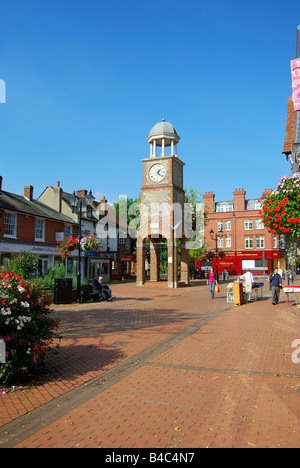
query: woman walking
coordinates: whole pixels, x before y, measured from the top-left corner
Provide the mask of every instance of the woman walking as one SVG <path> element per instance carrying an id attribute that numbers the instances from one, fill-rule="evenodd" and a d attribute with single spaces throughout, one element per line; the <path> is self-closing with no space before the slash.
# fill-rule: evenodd
<path id="1" fill-rule="evenodd" d="M 207 284 L 209 284 L 211 294 L 211 298 L 214 299 L 215 285 L 219 284 L 218 283 L 214 271 L 212 267 L 210 270 L 209 276 L 207 282 Z"/>

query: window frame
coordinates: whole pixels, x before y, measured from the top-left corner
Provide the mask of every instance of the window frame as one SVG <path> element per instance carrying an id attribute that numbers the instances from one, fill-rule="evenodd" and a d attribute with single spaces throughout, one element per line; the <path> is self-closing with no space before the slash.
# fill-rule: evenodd
<path id="1" fill-rule="evenodd" d="M 256 239 L 256 248 L 259 249 L 264 249 L 265 247 L 265 237 L 263 236 L 257 236 Z"/>
<path id="2" fill-rule="evenodd" d="M 4 216 L 3 236 L 3 237 L 15 239 L 17 238 L 17 214 L 9 211 L 5 211 Z M 9 216 L 10 216 L 14 218 L 14 223 L 13 228 L 14 226 L 13 233 L 14 234 L 10 234 L 6 232 L 6 229 L 8 225 L 8 223 L 6 223 L 6 217 Z M 11 226 L 11 222 L 9 225 Z"/>
<path id="3" fill-rule="evenodd" d="M 253 249 L 253 236 L 248 236 L 246 237 L 245 238 L 245 249 Z"/>
<path id="4" fill-rule="evenodd" d="M 246 231 L 253 230 L 253 220 L 251 219 L 245 219 L 244 222 L 244 228 Z M 248 227 L 246 223 L 250 223 L 248 225 Z"/>
<path id="5" fill-rule="evenodd" d="M 45 242 L 45 219 L 36 217 L 35 220 L 35 241 L 38 242 Z M 37 226 L 37 222 L 41 222 L 42 224 L 42 237 L 38 237 L 37 234 L 37 229 L 41 229 Z"/>

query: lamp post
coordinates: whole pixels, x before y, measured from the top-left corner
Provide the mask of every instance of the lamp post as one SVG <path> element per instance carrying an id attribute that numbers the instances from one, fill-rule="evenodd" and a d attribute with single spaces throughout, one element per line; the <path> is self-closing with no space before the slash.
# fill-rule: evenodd
<path id="1" fill-rule="evenodd" d="M 89 194 L 84 197 L 78 197 L 74 191 L 72 197 L 70 197 L 70 204 L 74 213 L 76 207 L 79 209 L 78 220 L 78 251 L 77 274 L 77 303 L 81 302 L 80 301 L 81 278 L 81 250 L 82 228 L 82 212 L 83 202 L 85 199 L 86 208 L 91 205 L 91 204 L 94 199 L 93 195 L 91 190 Z"/>
<path id="2" fill-rule="evenodd" d="M 217 281 L 219 281 L 218 261 L 218 241 L 219 237 L 221 238 L 223 234 L 223 230 L 221 229 L 217 232 L 221 234 L 220 235 L 216 235 L 214 239 L 214 232 L 212 228 L 210 231 L 210 235 L 212 240 L 215 240 L 216 244 L 215 253 L 216 251 L 216 271 Z"/>

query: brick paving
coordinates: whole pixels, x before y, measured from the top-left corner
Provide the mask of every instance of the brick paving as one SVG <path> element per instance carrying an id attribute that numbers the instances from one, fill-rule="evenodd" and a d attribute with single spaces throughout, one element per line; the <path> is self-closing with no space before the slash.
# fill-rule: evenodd
<path id="1" fill-rule="evenodd" d="M 239 447 L 243 448 L 276 447 L 298 448 L 300 444 L 300 365 L 292 362 L 292 342 L 300 337 L 299 321 L 300 311 L 294 303 L 287 304 L 283 294 L 279 306 L 272 306 L 269 292 L 265 286 L 263 299 L 238 307 L 226 302 L 226 284 L 221 284 L 221 291 L 213 301 L 204 282 L 196 281 L 188 287 L 171 290 L 162 286 L 138 288 L 132 283 L 114 285 L 113 292 L 118 299 L 111 303 L 97 303 L 54 307 L 54 312 L 61 320 L 61 333 L 63 337 L 58 355 L 49 364 L 49 373 L 46 380 L 35 386 L 10 392 L 1 396 L 0 420 L 0 447 L 94 448 L 164 448 Z"/>

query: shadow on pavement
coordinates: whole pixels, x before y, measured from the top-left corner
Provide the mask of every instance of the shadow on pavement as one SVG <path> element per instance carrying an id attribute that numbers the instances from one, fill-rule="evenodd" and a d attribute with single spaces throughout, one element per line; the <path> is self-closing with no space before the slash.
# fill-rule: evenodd
<path id="1" fill-rule="evenodd" d="M 93 345 L 80 345 L 75 342 L 68 346 L 64 346 L 59 349 L 55 355 L 48 359 L 47 364 L 47 371 L 42 377 L 42 383 L 60 380 L 66 380 L 71 382 L 81 376 L 92 373 L 97 373 L 106 367 L 119 362 L 124 358 L 124 353 L 119 349 L 101 347 L 99 348 Z"/>
<path id="2" fill-rule="evenodd" d="M 180 311 L 163 307 L 159 309 L 154 308 L 142 310 L 140 309 L 108 309 L 104 308 L 93 310 L 69 311 L 57 312 L 56 317 L 61 321 L 58 332 L 62 337 L 94 335 L 147 328 L 164 325 L 187 320 L 197 319 L 205 313 L 209 313 L 209 310 L 203 311 L 199 310 L 199 314 L 194 311 Z"/>

